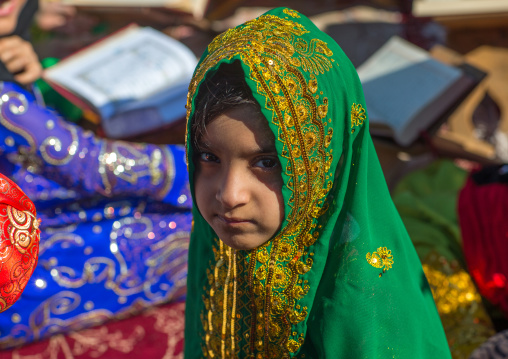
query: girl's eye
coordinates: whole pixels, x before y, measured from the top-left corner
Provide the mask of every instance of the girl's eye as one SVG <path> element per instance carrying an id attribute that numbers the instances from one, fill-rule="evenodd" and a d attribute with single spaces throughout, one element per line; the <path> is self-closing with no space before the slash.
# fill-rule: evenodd
<path id="1" fill-rule="evenodd" d="M 275 168 L 278 164 L 279 163 L 277 159 L 269 158 L 265 158 L 258 160 L 255 164 L 255 166 L 263 168 L 270 169 Z"/>
<path id="2" fill-rule="evenodd" d="M 219 163 L 219 158 L 213 154 L 208 152 L 203 152 L 199 154 L 199 159 L 204 162 L 214 162 Z"/>

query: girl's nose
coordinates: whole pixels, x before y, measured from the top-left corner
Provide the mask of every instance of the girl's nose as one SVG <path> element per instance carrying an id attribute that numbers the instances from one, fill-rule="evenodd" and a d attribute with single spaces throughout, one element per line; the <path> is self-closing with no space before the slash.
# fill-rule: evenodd
<path id="1" fill-rule="evenodd" d="M 216 199 L 227 209 L 232 209 L 245 204 L 249 202 L 250 194 L 248 183 L 248 176 L 241 168 L 239 169 L 229 168 L 223 175 L 218 189 L 216 193 Z"/>

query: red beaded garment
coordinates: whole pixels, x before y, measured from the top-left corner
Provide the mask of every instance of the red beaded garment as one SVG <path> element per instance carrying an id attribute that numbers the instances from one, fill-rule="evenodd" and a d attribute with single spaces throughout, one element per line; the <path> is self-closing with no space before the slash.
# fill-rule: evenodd
<path id="1" fill-rule="evenodd" d="M 0 312 L 4 311 L 17 301 L 27 284 L 37 264 L 39 245 L 39 222 L 36 218 L 36 210 L 33 203 L 17 185 L 0 173 Z"/>

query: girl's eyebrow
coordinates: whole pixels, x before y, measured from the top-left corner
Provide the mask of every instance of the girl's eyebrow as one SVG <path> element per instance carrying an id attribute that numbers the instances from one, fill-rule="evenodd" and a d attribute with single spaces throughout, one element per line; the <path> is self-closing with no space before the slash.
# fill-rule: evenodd
<path id="1" fill-rule="evenodd" d="M 210 143 L 202 138 L 201 139 L 196 145 L 196 148 L 201 151 L 202 150 L 210 150 L 212 147 Z"/>
<path id="2" fill-rule="evenodd" d="M 252 152 L 252 154 L 256 155 L 259 154 L 276 154 L 277 152 L 275 148 L 275 146 L 270 146 L 266 147 L 260 147 Z"/>

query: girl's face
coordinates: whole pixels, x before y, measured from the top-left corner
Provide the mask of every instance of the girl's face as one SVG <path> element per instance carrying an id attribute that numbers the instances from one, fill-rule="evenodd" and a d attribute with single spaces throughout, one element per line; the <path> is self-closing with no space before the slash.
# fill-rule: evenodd
<path id="1" fill-rule="evenodd" d="M 282 194 L 282 186 L 281 167 L 275 147 L 275 139 L 264 117 L 253 106 L 243 106 L 228 111 L 218 116 L 208 124 L 196 155 L 195 193 L 197 206 L 205 219 L 224 243 L 232 248 L 246 250 L 256 248 L 271 239 L 279 229 L 284 218 L 284 204 Z"/>
<path id="2" fill-rule="evenodd" d="M 25 4 L 27 0 L 0 0 L 0 35 L 7 35 L 13 32 L 16 27 L 18 20 L 19 15 Z"/>

